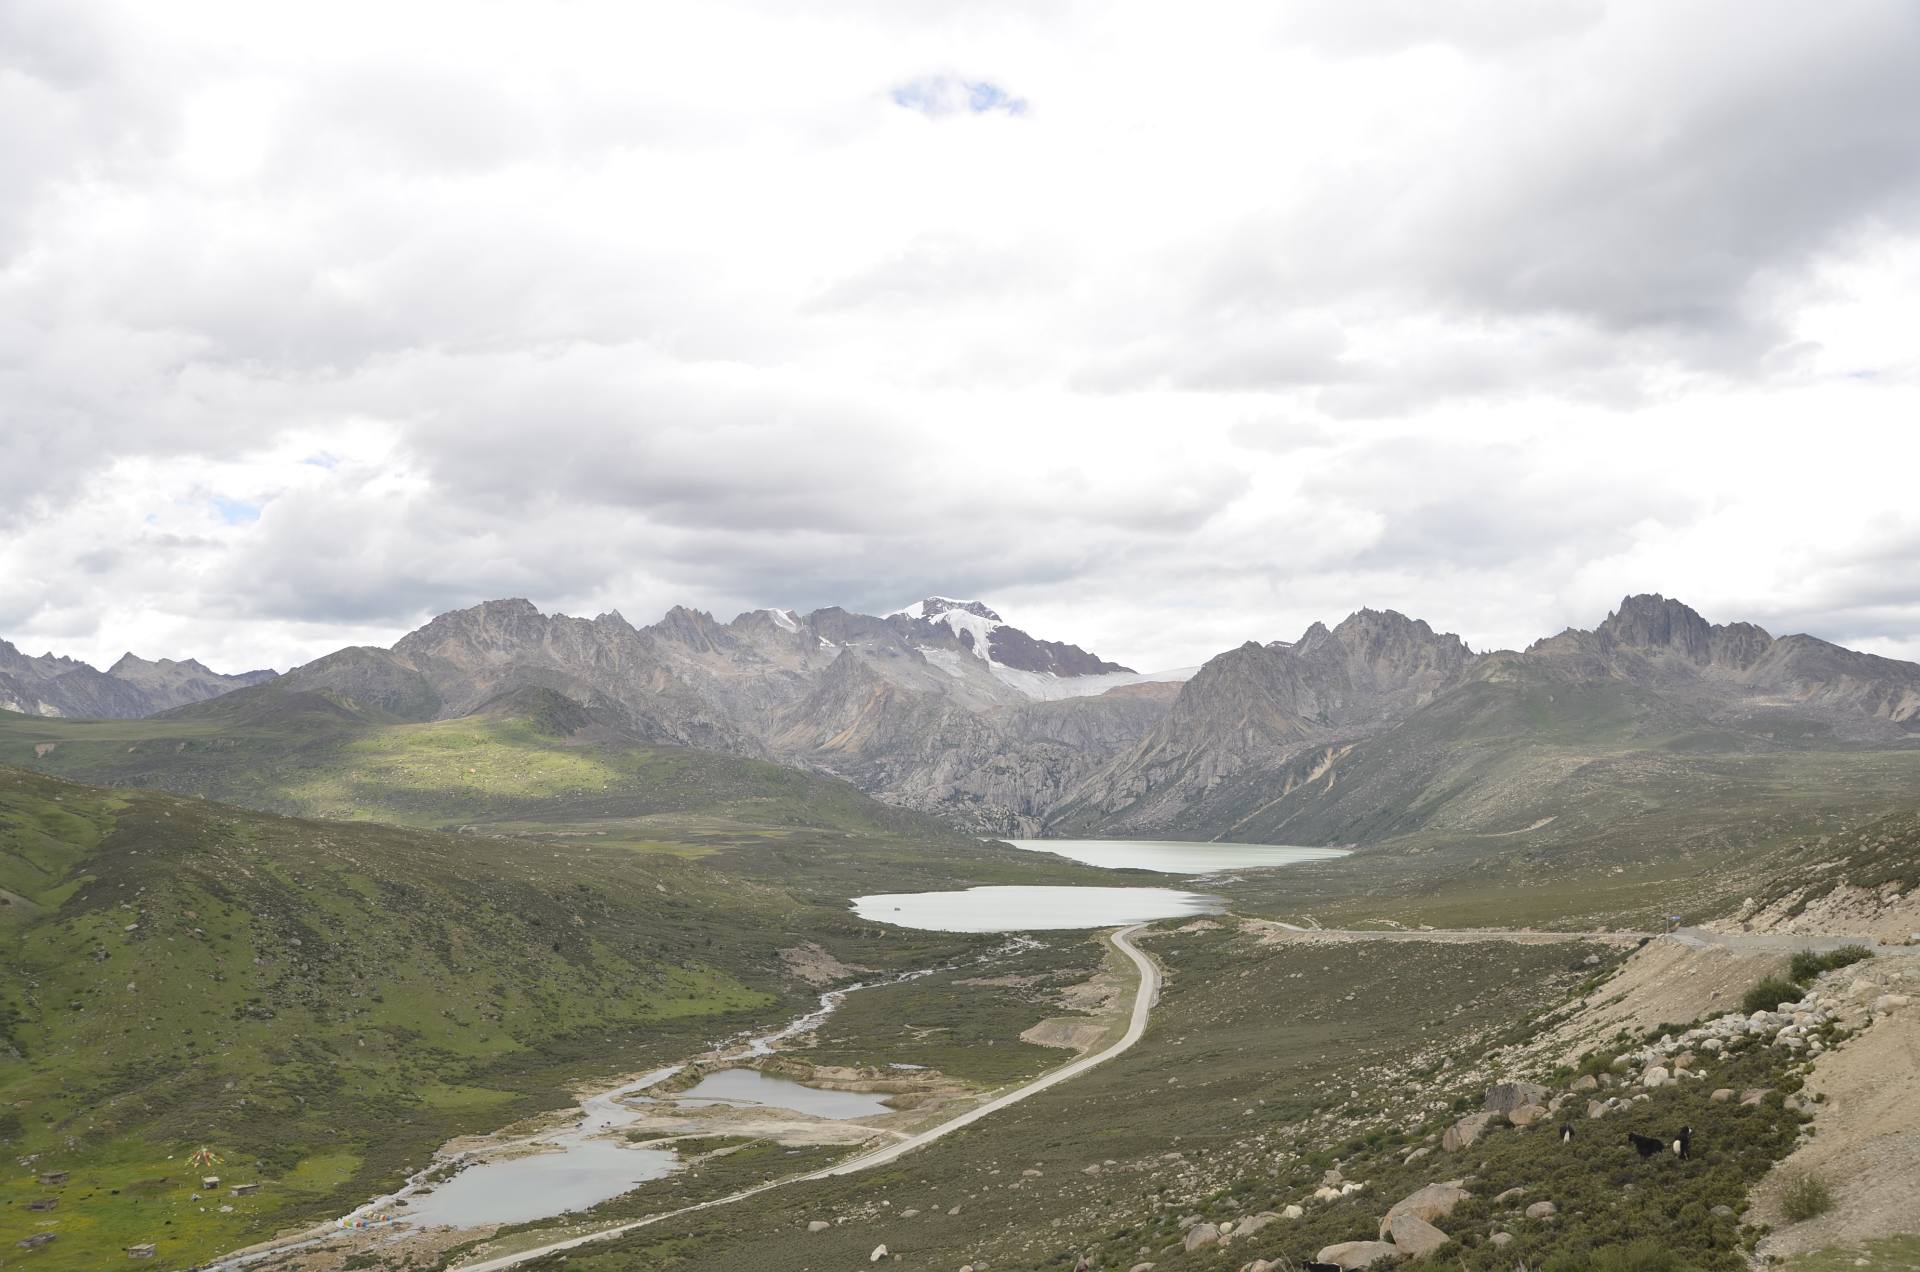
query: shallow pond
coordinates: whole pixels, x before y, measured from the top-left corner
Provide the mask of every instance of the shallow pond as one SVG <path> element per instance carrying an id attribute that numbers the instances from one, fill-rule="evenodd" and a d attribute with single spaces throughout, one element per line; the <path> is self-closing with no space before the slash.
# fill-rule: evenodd
<path id="1" fill-rule="evenodd" d="M 970 932 L 1007 932 L 1109 927 L 1151 920 L 1217 912 L 1223 906 L 1219 897 L 1158 887 L 984 886 L 963 890 L 871 895 L 854 899 L 855 912 L 864 919 L 923 930 Z"/>
<path id="2" fill-rule="evenodd" d="M 1112 869 L 1136 869 L 1172 874 L 1190 875 L 1278 866 L 1347 856 L 1347 850 L 1331 848 L 1179 841 L 1046 839 L 1014 839 L 1005 841 L 1025 850 L 1052 853 L 1094 866 Z"/>
<path id="3" fill-rule="evenodd" d="M 698 1084 L 669 1098 L 676 1102 L 699 1101 L 733 1105 L 750 1104 L 765 1105 L 832 1119 L 851 1119 L 892 1112 L 879 1094 L 821 1089 L 751 1069 L 720 1070 L 704 1076 Z"/>
<path id="4" fill-rule="evenodd" d="M 463 1227 L 527 1221 L 586 1208 L 625 1193 L 647 1180 L 660 1178 L 676 1168 L 676 1154 L 666 1150 L 622 1146 L 613 1139 L 581 1140 L 567 1144 L 564 1150 L 471 1166 L 425 1195 L 417 1192 L 407 1198 L 408 1206 L 394 1213 L 415 1224 Z"/>

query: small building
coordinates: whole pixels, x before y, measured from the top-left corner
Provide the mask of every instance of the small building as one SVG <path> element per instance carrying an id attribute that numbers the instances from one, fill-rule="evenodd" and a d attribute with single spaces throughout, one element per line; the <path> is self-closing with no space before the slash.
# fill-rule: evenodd
<path id="1" fill-rule="evenodd" d="M 249 1183 L 233 1186 L 230 1190 L 231 1195 L 237 1197 L 251 1196 L 258 1192 L 259 1183 Z"/>
<path id="2" fill-rule="evenodd" d="M 153 1243 L 143 1243 L 129 1246 L 125 1251 L 128 1257 L 134 1259 L 145 1259 L 154 1257 L 157 1246 Z"/>
<path id="3" fill-rule="evenodd" d="M 203 1177 L 201 1186 L 204 1191 L 210 1191 L 218 1187 L 221 1181 L 219 1176 L 210 1175 L 210 1176 Z"/>
<path id="4" fill-rule="evenodd" d="M 66 1182 L 69 1177 L 68 1171 L 42 1173 L 38 1177 L 39 1184 L 45 1186 L 57 1185 Z"/>

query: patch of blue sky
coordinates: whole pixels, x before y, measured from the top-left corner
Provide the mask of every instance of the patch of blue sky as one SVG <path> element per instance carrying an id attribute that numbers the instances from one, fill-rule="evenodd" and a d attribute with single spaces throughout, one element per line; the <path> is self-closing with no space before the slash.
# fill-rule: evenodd
<path id="1" fill-rule="evenodd" d="M 938 75 L 922 77 L 896 86 L 889 95 L 895 104 L 934 117 L 963 113 L 980 114 L 999 112 L 1014 116 L 1024 115 L 1029 107 L 1026 100 L 987 80 L 963 80 L 952 76 Z"/>
<path id="2" fill-rule="evenodd" d="M 261 505 L 223 496 L 214 496 L 210 502 L 216 513 L 225 524 L 234 525 L 248 524 L 258 520 L 261 513 Z"/>

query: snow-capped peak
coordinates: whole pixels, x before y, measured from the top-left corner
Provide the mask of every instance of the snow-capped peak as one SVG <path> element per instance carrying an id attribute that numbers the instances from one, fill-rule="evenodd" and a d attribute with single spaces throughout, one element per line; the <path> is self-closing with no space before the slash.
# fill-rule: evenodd
<path id="1" fill-rule="evenodd" d="M 944 614 L 961 611 L 989 621 L 997 625 L 1005 621 L 998 613 L 980 601 L 933 596 L 896 611 L 889 616 L 902 616 L 914 619 L 934 619 Z"/>
<path id="2" fill-rule="evenodd" d="M 783 610 L 771 608 L 766 608 L 762 612 L 766 614 L 776 626 L 789 632 L 798 632 L 800 628 L 797 613 L 791 610 Z"/>
<path id="3" fill-rule="evenodd" d="M 983 661 L 992 662 L 989 646 L 989 638 L 994 629 L 1005 625 L 998 613 L 980 601 L 966 601 L 942 597 L 929 597 L 894 613 L 914 620 L 946 624 L 958 639 L 965 633 L 963 644 L 970 643 L 972 652 Z"/>

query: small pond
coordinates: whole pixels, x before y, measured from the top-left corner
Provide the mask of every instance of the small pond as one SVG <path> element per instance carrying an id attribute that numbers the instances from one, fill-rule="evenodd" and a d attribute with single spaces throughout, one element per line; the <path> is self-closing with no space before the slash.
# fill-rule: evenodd
<path id="1" fill-rule="evenodd" d="M 963 890 L 871 895 L 854 899 L 855 912 L 864 919 L 923 930 L 967 932 L 1006 932 L 1095 928 L 1217 912 L 1223 905 L 1216 896 L 1157 887 L 983 886 Z"/>
<path id="2" fill-rule="evenodd" d="M 566 1144 L 565 1151 L 541 1153 L 472 1166 L 424 1194 L 416 1192 L 407 1198 L 408 1206 L 393 1213 L 415 1224 L 463 1227 L 528 1221 L 586 1208 L 628 1192 L 644 1181 L 660 1178 L 677 1168 L 676 1154 L 666 1150 L 621 1146 L 616 1140 L 582 1139 Z"/>
<path id="3" fill-rule="evenodd" d="M 752 1069 L 729 1069 L 707 1074 L 695 1086 L 667 1098 L 679 1103 L 698 1101 L 732 1105 L 765 1105 L 832 1119 L 851 1119 L 892 1112 L 879 1094 L 821 1089 Z"/>

